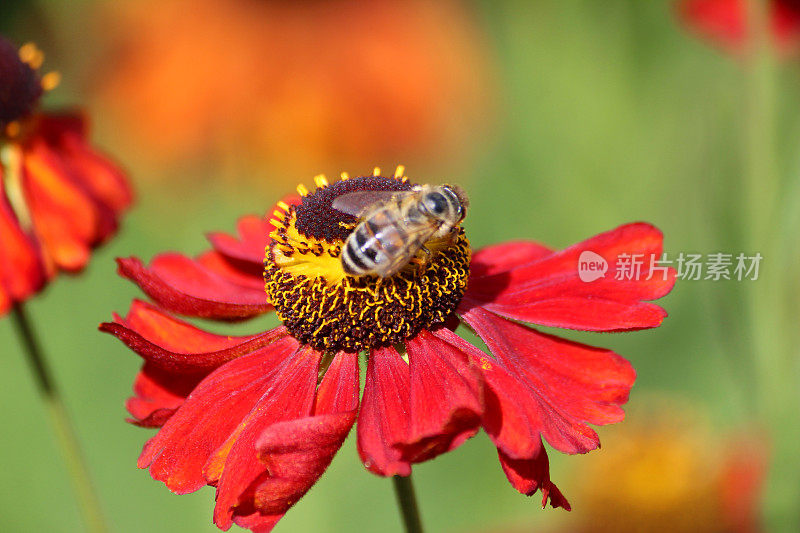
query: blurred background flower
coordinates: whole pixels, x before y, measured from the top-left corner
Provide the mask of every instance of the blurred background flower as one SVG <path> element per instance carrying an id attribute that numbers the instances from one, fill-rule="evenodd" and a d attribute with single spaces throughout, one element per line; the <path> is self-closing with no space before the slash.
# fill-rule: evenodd
<path id="1" fill-rule="evenodd" d="M 346 1 L 150 0 L 109 4 L 102 25 L 115 28 L 106 57 L 94 79 L 102 107 L 108 110 L 116 127 L 135 142 L 141 157 L 174 163 L 197 157 L 215 162 L 230 160 L 241 176 L 250 167 L 259 181 L 308 175 L 329 168 L 367 168 L 375 162 L 439 158 L 450 159 L 476 131 L 487 128 L 489 69 L 485 36 L 465 5 L 453 0 L 439 2 L 384 0 L 363 3 Z"/>
<path id="2" fill-rule="evenodd" d="M 752 40 L 752 13 L 747 0 L 678 0 L 677 5 L 678 15 L 686 26 L 701 37 L 730 52 L 741 53 Z M 796 55 L 800 50 L 800 2 L 796 0 L 766 0 L 770 32 L 773 45 L 778 52 L 785 56 Z"/>
<path id="3" fill-rule="evenodd" d="M 669 401 L 662 400 L 658 406 L 651 403 L 632 407 L 628 420 L 613 431 L 596 459 L 573 471 L 579 488 L 575 498 L 575 525 L 568 530 L 586 533 L 615 532 L 734 533 L 754 533 L 762 530 L 760 509 L 768 452 L 760 428 L 754 427 L 747 432 L 727 434 L 716 431 L 697 409 L 680 398 L 671 397 Z"/>
<path id="4" fill-rule="evenodd" d="M 116 232 L 120 214 L 130 205 L 132 194 L 122 170 L 90 144 L 86 119 L 80 111 L 49 112 L 40 110 L 40 100 L 45 90 L 53 89 L 59 82 L 58 72 L 38 73 L 45 55 L 31 42 L 18 49 L 0 35 L 0 317 L 14 304 L 22 302 L 40 290 L 61 270 L 75 273 L 83 269 L 88 262 L 92 248 L 104 242 Z"/>

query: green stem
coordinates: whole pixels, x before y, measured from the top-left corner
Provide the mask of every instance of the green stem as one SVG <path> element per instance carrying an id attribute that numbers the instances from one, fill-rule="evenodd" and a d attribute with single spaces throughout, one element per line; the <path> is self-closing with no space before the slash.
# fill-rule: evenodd
<path id="1" fill-rule="evenodd" d="M 16 304 L 13 309 L 12 317 L 20 335 L 46 408 L 56 439 L 62 453 L 76 497 L 87 531 L 94 533 L 105 533 L 109 531 L 101 511 L 99 500 L 94 490 L 88 470 L 80 450 L 77 437 L 61 397 L 49 371 L 36 336 L 22 304 Z"/>
<path id="2" fill-rule="evenodd" d="M 413 484 L 410 475 L 406 477 L 402 476 L 393 476 L 393 484 L 398 504 L 403 520 L 406 533 L 422 533 L 423 531 L 418 508 L 416 501 Z"/>

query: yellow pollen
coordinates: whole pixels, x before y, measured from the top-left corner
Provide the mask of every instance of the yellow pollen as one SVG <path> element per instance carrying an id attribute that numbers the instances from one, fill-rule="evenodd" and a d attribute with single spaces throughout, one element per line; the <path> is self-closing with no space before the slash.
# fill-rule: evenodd
<path id="1" fill-rule="evenodd" d="M 284 211 L 288 211 L 289 209 L 289 205 L 286 203 L 282 201 L 278 201 L 277 205 L 280 209 Z"/>
<path id="2" fill-rule="evenodd" d="M 381 175 L 381 171 L 380 167 L 374 167 L 373 172 L 373 176 L 377 176 L 376 177 Z"/>
<path id="3" fill-rule="evenodd" d="M 7 124 L 5 130 L 5 134 L 7 137 L 12 139 L 17 137 L 21 131 L 21 125 L 19 121 L 14 121 Z"/>
<path id="4" fill-rule="evenodd" d="M 346 180 L 350 178 L 349 174 L 347 172 L 343 172 L 340 174 L 340 178 L 343 180 Z"/>
<path id="5" fill-rule="evenodd" d="M 403 165 L 398 165 L 395 171 L 394 176 L 394 177 L 398 179 L 403 177 L 404 176 L 405 168 Z"/>
<path id="6" fill-rule="evenodd" d="M 33 42 L 28 42 L 20 47 L 18 54 L 21 61 L 29 65 L 32 69 L 36 70 L 40 68 L 44 61 L 44 54 Z"/>
<path id="7" fill-rule="evenodd" d="M 299 184 L 296 188 L 297 192 L 302 196 L 306 196 L 309 194 L 309 190 L 302 184 Z"/>
<path id="8" fill-rule="evenodd" d="M 54 89 L 59 85 L 61 81 L 61 77 L 60 73 L 56 71 L 52 71 L 44 75 L 41 80 L 41 84 L 42 88 L 46 91 L 50 91 Z"/>
<path id="9" fill-rule="evenodd" d="M 329 184 L 325 175 L 324 174 L 320 174 L 314 177 L 314 181 L 317 187 L 321 187 L 326 186 Z"/>

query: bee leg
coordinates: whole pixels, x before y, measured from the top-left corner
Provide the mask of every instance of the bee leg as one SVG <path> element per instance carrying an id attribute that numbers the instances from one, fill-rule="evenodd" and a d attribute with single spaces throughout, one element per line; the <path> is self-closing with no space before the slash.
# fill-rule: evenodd
<path id="1" fill-rule="evenodd" d="M 425 258 L 420 258 L 415 256 L 411 261 L 417 264 L 418 274 L 422 274 L 430 260 L 432 253 L 428 248 L 423 245 L 419 249 L 425 254 Z"/>

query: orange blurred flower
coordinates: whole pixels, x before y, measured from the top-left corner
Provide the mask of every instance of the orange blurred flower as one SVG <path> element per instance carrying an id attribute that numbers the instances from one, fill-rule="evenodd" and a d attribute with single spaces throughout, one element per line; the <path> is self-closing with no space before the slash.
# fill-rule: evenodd
<path id="1" fill-rule="evenodd" d="M 455 150 L 479 125 L 487 107 L 487 64 L 480 32 L 461 5 L 455 1 L 439 2 L 384 0 L 369 2 L 290 2 L 243 0 L 155 0 L 118 5 L 110 15 L 119 33 L 115 56 L 105 66 L 100 94 L 123 129 L 137 140 L 148 154 L 161 161 L 229 153 L 287 169 L 286 175 L 318 171 L 321 166 L 363 166 L 376 160 L 439 156 Z"/>
<path id="2" fill-rule="evenodd" d="M 38 74 L 44 56 L 33 44 L 27 44 L 18 49 L 0 36 L 0 317 L 15 303 L 21 302 L 41 290 L 59 270 L 77 272 L 87 264 L 92 249 L 112 236 L 116 230 L 120 214 L 131 202 L 131 193 L 122 171 L 91 146 L 87 138 L 87 123 L 80 112 L 53 113 L 38 111 L 40 96 L 58 83 L 58 73 Z"/>
<path id="3" fill-rule="evenodd" d="M 686 410 L 678 416 L 662 411 L 646 414 L 629 413 L 629 422 L 607 438 L 609 445 L 591 459 L 580 471 L 574 503 L 581 520 L 574 530 L 583 533 L 617 532 L 728 533 L 753 533 L 761 530 L 759 523 L 759 501 L 766 470 L 767 450 L 764 442 L 753 436 L 721 438 L 708 434 L 708 427 L 697 420 Z"/>

